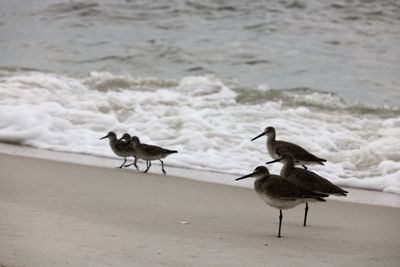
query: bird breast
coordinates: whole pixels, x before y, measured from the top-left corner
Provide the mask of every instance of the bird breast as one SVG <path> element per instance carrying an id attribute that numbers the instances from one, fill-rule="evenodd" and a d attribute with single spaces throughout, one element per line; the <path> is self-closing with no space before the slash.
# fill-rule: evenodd
<path id="1" fill-rule="evenodd" d="M 284 210 L 292 208 L 300 204 L 305 203 L 305 201 L 301 199 L 289 200 L 285 200 L 273 198 L 269 196 L 264 193 L 258 193 L 258 194 L 263 201 L 268 205 L 275 208 Z"/>
<path id="2" fill-rule="evenodd" d="M 278 159 L 279 157 L 278 153 L 277 155 L 275 151 L 275 146 L 274 146 L 271 144 L 267 144 L 267 150 L 270 156 L 274 159 Z"/>

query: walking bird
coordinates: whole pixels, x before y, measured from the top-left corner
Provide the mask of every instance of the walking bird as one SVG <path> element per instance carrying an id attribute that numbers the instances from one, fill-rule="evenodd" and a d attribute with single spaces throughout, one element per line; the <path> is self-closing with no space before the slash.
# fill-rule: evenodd
<path id="1" fill-rule="evenodd" d="M 162 159 L 174 153 L 178 153 L 178 151 L 174 150 L 170 150 L 156 146 L 141 143 L 139 138 L 136 136 L 131 137 L 131 142 L 136 152 L 136 156 L 138 159 L 142 159 L 146 161 L 147 169 L 143 172 L 145 173 L 148 171 L 151 166 L 151 161 L 158 160 L 161 162 L 162 166 L 162 171 L 165 175 L 167 173 L 166 172 L 164 168 L 164 163 Z M 126 167 L 129 166 L 128 164 Z"/>

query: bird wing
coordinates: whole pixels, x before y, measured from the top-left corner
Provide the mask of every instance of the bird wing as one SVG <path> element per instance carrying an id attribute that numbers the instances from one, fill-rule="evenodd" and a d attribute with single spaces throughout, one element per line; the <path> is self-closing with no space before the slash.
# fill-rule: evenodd
<path id="1" fill-rule="evenodd" d="M 346 191 L 335 185 L 328 180 L 324 178 L 313 172 L 299 168 L 295 168 L 289 172 L 286 178 L 296 184 L 301 183 L 301 187 L 302 186 L 311 191 L 323 193 L 327 194 L 331 194 L 346 195 L 347 191 Z"/>
<path id="2" fill-rule="evenodd" d="M 161 154 L 165 153 L 166 149 L 153 145 L 143 144 L 141 144 L 141 148 L 149 155 L 153 156 L 157 156 Z"/>
<path id="3" fill-rule="evenodd" d="M 118 140 L 115 145 L 116 149 L 121 150 L 128 149 L 130 146 L 129 147 L 130 143 L 131 142 L 127 142 L 123 140 Z"/>
<path id="4" fill-rule="evenodd" d="M 265 190 L 268 194 L 275 198 L 285 200 L 292 200 L 304 198 L 313 198 L 326 197 L 327 195 L 317 193 L 313 192 L 301 187 L 290 181 L 280 176 L 272 175 L 267 179 L 271 179 L 267 184 L 266 182 Z"/>
<path id="5" fill-rule="evenodd" d="M 288 153 L 292 154 L 295 159 L 295 160 L 310 161 L 326 161 L 322 159 L 321 159 L 307 151 L 303 148 L 300 146 L 296 144 L 284 141 L 276 141 L 275 152 L 277 155 L 282 156 L 286 153 Z"/>

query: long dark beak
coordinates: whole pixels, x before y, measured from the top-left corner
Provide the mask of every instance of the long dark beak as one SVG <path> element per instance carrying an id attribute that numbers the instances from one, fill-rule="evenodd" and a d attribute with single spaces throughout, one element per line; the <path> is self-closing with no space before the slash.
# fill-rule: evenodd
<path id="1" fill-rule="evenodd" d="M 278 158 L 278 159 L 267 162 L 264 164 L 269 164 L 281 161 L 284 157 L 280 157 L 282 158 Z"/>
<path id="2" fill-rule="evenodd" d="M 105 136 L 99 139 L 100 140 L 104 139 L 108 137 L 108 135 Z"/>
<path id="3" fill-rule="evenodd" d="M 264 132 L 260 134 L 252 139 L 250 140 L 253 141 L 265 135 L 267 133 Z"/>
<path id="4" fill-rule="evenodd" d="M 236 181 L 244 179 L 251 177 L 253 177 L 254 173 L 252 173 L 238 178 L 236 179 L 234 180 Z"/>

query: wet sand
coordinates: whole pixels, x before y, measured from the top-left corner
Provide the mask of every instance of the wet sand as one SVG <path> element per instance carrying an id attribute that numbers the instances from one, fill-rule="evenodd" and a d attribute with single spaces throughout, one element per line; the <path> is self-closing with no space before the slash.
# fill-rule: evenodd
<path id="1" fill-rule="evenodd" d="M 307 228 L 302 226 L 304 207 L 300 206 L 284 212 L 281 239 L 276 238 L 279 212 L 263 203 L 251 189 L 201 182 L 170 176 L 159 175 L 159 166 L 153 166 L 151 174 L 142 174 L 130 169 L 103 168 L 0 153 L 0 265 L 13 266 L 261 266 L 398 266 L 400 259 L 400 208 L 395 208 L 330 200 L 326 203 L 311 204 Z"/>

